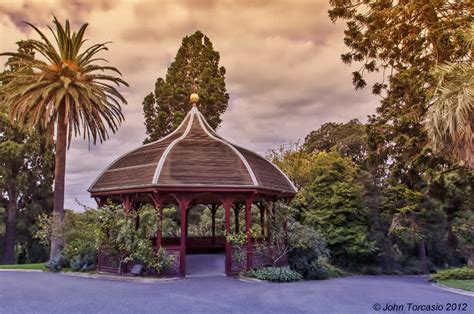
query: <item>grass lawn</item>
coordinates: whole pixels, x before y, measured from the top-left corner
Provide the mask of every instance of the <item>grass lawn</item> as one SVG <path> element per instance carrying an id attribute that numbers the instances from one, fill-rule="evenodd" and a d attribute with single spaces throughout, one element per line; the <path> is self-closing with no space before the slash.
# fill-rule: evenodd
<path id="1" fill-rule="evenodd" d="M 0 269 L 18 269 L 37 270 L 45 270 L 44 263 L 36 263 L 34 264 L 23 264 L 5 265 L 0 265 Z"/>
<path id="2" fill-rule="evenodd" d="M 449 279 L 447 280 L 438 280 L 438 282 L 446 286 L 454 288 L 461 289 L 474 292 L 474 279 L 464 280 Z"/>

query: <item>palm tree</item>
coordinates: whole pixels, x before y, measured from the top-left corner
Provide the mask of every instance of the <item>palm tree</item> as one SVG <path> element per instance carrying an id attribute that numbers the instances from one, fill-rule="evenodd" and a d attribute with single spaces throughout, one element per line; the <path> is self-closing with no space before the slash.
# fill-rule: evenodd
<path id="1" fill-rule="evenodd" d="M 20 53 L 4 53 L 0 55 L 16 57 L 8 60 L 6 65 L 30 68 L 34 71 L 16 71 L 4 74 L 0 79 L 3 83 L 0 90 L 4 95 L 10 119 L 33 130 L 46 130 L 56 125 L 54 199 L 53 216 L 55 228 L 62 225 L 64 214 L 64 198 L 66 151 L 69 147 L 73 135 L 77 136 L 82 133 L 84 138 L 96 144 L 97 140 L 102 142 L 108 138 L 108 130 L 116 131 L 124 119 L 121 106 L 127 102 L 117 89 L 121 84 L 129 86 L 122 78 L 107 74 L 111 71 L 121 75 L 115 67 L 99 65 L 97 61 L 108 61 L 96 56 L 100 51 L 107 50 L 107 43 L 95 44 L 86 49 L 81 50 L 85 41 L 83 37 L 88 24 L 82 25 L 77 32 L 71 32 L 68 20 L 64 26 L 54 17 L 55 32 L 50 26 L 56 46 L 33 24 L 27 23 L 40 35 L 41 39 L 28 41 L 34 51 L 39 53 L 42 58 Z M 50 257 L 54 257 L 62 244 L 54 232 L 51 238 L 51 250 Z"/>
<path id="2" fill-rule="evenodd" d="M 469 59 L 454 63 L 448 63 L 437 66 L 435 70 L 435 74 L 439 79 L 439 84 L 435 94 L 434 101 L 427 111 L 425 122 L 425 127 L 428 133 L 429 139 L 434 151 L 461 161 L 470 168 L 474 168 L 474 105 L 473 101 L 474 97 L 474 72 L 472 54 L 474 51 L 474 28 L 465 33 L 471 54 Z"/>

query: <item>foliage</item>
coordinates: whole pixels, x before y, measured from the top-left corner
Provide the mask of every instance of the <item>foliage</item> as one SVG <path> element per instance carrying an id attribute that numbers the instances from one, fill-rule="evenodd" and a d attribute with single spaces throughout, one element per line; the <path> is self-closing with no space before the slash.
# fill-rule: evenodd
<path id="1" fill-rule="evenodd" d="M 95 230 L 97 222 L 97 212 L 91 209 L 78 213 L 71 211 L 67 211 L 64 224 L 63 239 L 64 242 L 63 253 L 67 258 L 71 260 L 71 269 L 74 263 L 78 268 L 80 263 L 83 266 L 79 268 L 91 268 L 96 262 L 96 247 L 95 243 L 96 239 L 96 235 Z"/>
<path id="2" fill-rule="evenodd" d="M 212 215 L 211 210 L 208 206 L 198 205 L 199 206 L 194 206 L 190 209 L 188 217 L 188 235 L 193 236 L 212 236 Z M 216 209 L 215 220 L 215 236 L 224 236 L 225 227 L 224 210 L 221 206 Z M 232 223 L 231 224 L 231 230 L 235 230 Z M 242 224 L 243 219 L 239 220 Z"/>
<path id="3" fill-rule="evenodd" d="M 111 75 L 99 74 L 105 70 L 121 74 L 115 67 L 97 65 L 97 53 L 104 50 L 108 50 L 107 43 L 95 44 L 84 50 L 81 49 L 85 41 L 83 37 L 88 26 L 87 22 L 76 32 L 71 33 L 69 21 L 64 26 L 54 17 L 55 32 L 50 28 L 55 40 L 57 49 L 49 40 L 34 24 L 26 23 L 34 29 L 42 39 L 41 41 L 32 39 L 27 41 L 30 48 L 46 59 L 46 62 L 30 54 L 22 52 L 14 53 L 4 53 L 0 55 L 15 57 L 7 60 L 7 66 L 25 67 L 34 71 L 15 71 L 4 73 L 1 77 L 2 82 L 6 82 L 1 89 L 5 96 L 5 102 L 10 111 L 10 119 L 17 121 L 22 125 L 27 125 L 31 128 L 42 127 L 46 129 L 58 119 L 58 115 L 62 113 L 68 127 L 69 142 L 73 133 L 78 136 L 83 130 L 84 138 L 103 141 L 108 137 L 107 127 L 115 132 L 123 119 L 120 104 L 126 101 L 112 84 L 129 86 L 126 82 L 119 78 Z"/>
<path id="4" fill-rule="evenodd" d="M 250 271 L 246 273 L 247 276 L 256 278 L 262 280 L 266 280 L 274 282 L 289 282 L 298 281 L 304 278 L 297 272 L 290 269 L 274 267 L 266 267 L 259 269 Z"/>
<path id="5" fill-rule="evenodd" d="M 281 202 L 277 202 L 273 204 L 273 212 L 269 212 L 267 225 L 268 229 L 268 243 L 264 242 L 262 244 L 269 249 L 269 255 L 273 266 L 277 266 L 279 262 L 287 256 L 291 251 L 293 247 L 297 247 L 303 245 L 300 241 L 301 239 L 294 233 L 289 233 L 287 229 L 289 215 L 292 208 Z"/>
<path id="6" fill-rule="evenodd" d="M 154 237 L 156 233 L 158 215 L 156 209 L 148 205 L 142 207 L 137 211 L 125 212 L 122 206 L 109 202 L 104 208 L 96 209 L 87 209 L 83 212 L 66 211 L 64 224 L 56 233 L 63 244 L 63 251 L 56 258 L 49 261 L 49 269 L 60 270 L 63 259 L 68 261 L 72 270 L 89 271 L 95 267 L 97 250 L 104 250 L 113 256 L 117 256 L 120 263 L 139 262 L 145 264 L 149 269 L 153 269 L 157 273 L 161 273 L 172 264 L 172 257 L 167 256 L 163 248 L 155 252 L 150 238 Z M 51 216 L 41 215 L 38 219 L 38 226 L 35 236 L 40 242 L 47 242 L 52 234 L 53 222 Z M 137 218 L 140 223 L 137 225 Z"/>
<path id="7" fill-rule="evenodd" d="M 435 274 L 431 274 L 431 278 L 435 280 L 445 280 L 454 279 L 463 280 L 474 279 L 474 267 L 463 267 L 461 268 L 457 268 L 447 269 L 439 271 Z"/>
<path id="8" fill-rule="evenodd" d="M 407 243 L 411 245 L 417 244 L 424 239 L 427 233 L 427 228 L 431 228 L 438 220 L 435 214 L 443 215 L 437 203 L 433 203 L 432 199 L 427 198 L 419 192 L 410 189 L 403 185 L 388 186 L 385 197 L 386 206 L 392 207 L 395 213 L 393 215 L 389 233 L 394 233 Z"/>
<path id="9" fill-rule="evenodd" d="M 53 272 L 58 272 L 62 270 L 63 268 L 68 267 L 70 262 L 68 258 L 65 257 L 62 253 L 63 252 L 59 252 L 43 266 Z"/>
<path id="10" fill-rule="evenodd" d="M 55 235 L 60 239 L 63 249 L 60 254 L 61 258 L 67 260 L 72 270 L 79 271 L 87 271 L 93 269 L 96 263 L 96 237 L 97 211 L 90 209 L 81 212 L 75 212 L 70 210 L 66 210 L 64 222 L 60 227 L 54 231 Z M 37 217 L 37 224 L 34 238 L 38 239 L 41 244 L 48 244 L 52 235 L 54 226 L 52 217 L 42 214 Z M 52 269 L 60 270 L 61 266 L 52 258 L 48 263 Z"/>
<path id="11" fill-rule="evenodd" d="M 312 181 L 311 174 L 311 168 L 314 163 L 314 161 L 317 157 L 317 154 L 306 150 L 297 143 L 294 144 L 282 145 L 277 149 L 268 150 L 267 159 L 271 160 L 276 165 L 285 173 L 298 189 L 302 188 Z"/>
<path id="12" fill-rule="evenodd" d="M 247 244 L 247 237 L 245 233 L 229 233 L 228 235 L 227 233 L 226 239 L 231 245 L 236 246 L 243 246 Z"/>
<path id="13" fill-rule="evenodd" d="M 324 237 L 331 252 L 331 259 L 339 265 L 347 265 L 354 261 L 354 257 L 362 257 L 371 253 L 375 248 L 373 243 L 367 239 L 368 227 L 368 210 L 363 206 L 362 195 L 362 187 L 357 181 L 357 166 L 348 158 L 343 158 L 336 152 L 320 152 L 312 170 L 313 181 L 301 191 L 295 205 L 303 210 L 303 222 L 319 231 Z"/>
<path id="14" fill-rule="evenodd" d="M 184 37 L 175 59 L 169 67 L 165 78 L 157 78 L 154 91 L 144 98 L 143 105 L 147 138 L 144 143 L 154 141 L 168 134 L 178 127 L 185 115 L 191 108 L 189 97 L 191 93 L 196 92 L 200 95 L 199 108 L 212 128 L 217 128 L 221 122 L 221 116 L 227 108 L 229 97 L 225 85 L 225 68 L 219 65 L 220 55 L 214 49 L 210 39 L 199 30 L 191 35 Z"/>
<path id="15" fill-rule="evenodd" d="M 297 221 L 289 224 L 288 228 L 289 240 L 289 245 L 291 249 L 289 253 L 289 264 L 291 268 L 301 274 L 306 279 L 325 279 L 331 276 L 328 272 L 326 266 L 323 262 L 329 255 L 329 251 L 327 250 L 325 241 L 320 234 L 316 232 L 313 228 L 299 224 Z"/>
<path id="16" fill-rule="evenodd" d="M 452 225 L 452 230 L 458 242 L 459 249 L 461 253 L 466 259 L 468 266 L 474 267 L 474 211 L 472 208 L 471 210 L 462 212 L 456 216 L 453 220 Z"/>
<path id="17" fill-rule="evenodd" d="M 468 58 L 463 58 L 454 62 L 449 62 L 439 65 L 433 70 L 433 74 L 438 80 L 438 85 L 434 94 L 434 101 L 427 110 L 425 125 L 431 145 L 436 153 L 440 153 L 448 157 L 453 157 L 463 162 L 472 169 L 474 168 L 474 137 L 473 133 L 474 109 L 474 71 L 473 64 L 474 60 L 471 52 Z M 474 26 L 470 29 L 459 34 L 464 37 L 471 51 L 474 51 Z"/>
<path id="18" fill-rule="evenodd" d="M 52 147 L 47 134 L 39 132 L 31 132 L 15 123 L 9 120 L 7 113 L 8 109 L 4 94 L 0 94 L 0 206 L 2 213 L 0 227 L 0 239 L 4 238 L 3 256 L 1 261 L 9 263 L 22 262 L 20 263 L 44 261 L 46 257 L 46 248 L 49 244 L 41 245 L 32 238 L 35 217 L 41 213 L 49 213 L 52 209 L 52 189 L 54 161 Z M 28 42 L 18 42 L 18 52 L 33 56 L 34 54 Z M 7 63 L 4 74 L 20 71 L 31 71 L 26 68 Z M 12 57 L 8 60 L 13 62 L 16 58 Z M 3 86 L 6 82 L 0 82 Z"/>
<path id="19" fill-rule="evenodd" d="M 90 271 L 94 269 L 95 269 L 96 261 L 96 256 L 95 252 L 92 252 L 87 254 L 82 257 L 81 256 L 77 256 L 71 260 L 70 261 L 70 267 L 72 271 L 83 271 L 81 272 Z"/>
<path id="20" fill-rule="evenodd" d="M 103 250 L 113 255 L 118 256 L 120 264 L 137 261 L 145 264 L 148 268 L 152 269 L 158 273 L 162 272 L 172 264 L 173 257 L 167 255 L 163 249 L 154 251 L 150 240 L 156 233 L 158 215 L 156 209 L 148 205 L 142 206 L 139 210 L 126 213 L 121 205 L 117 205 L 110 203 L 103 208 L 98 210 L 98 220 L 96 228 L 96 245 L 98 249 Z M 139 216 L 139 224 L 136 226 L 137 219 Z"/>
<path id="21" fill-rule="evenodd" d="M 53 35 L 56 46 L 33 24 L 28 23 L 41 38 L 41 40 L 31 39 L 26 41 L 29 50 L 12 53 L 2 53 L 0 56 L 10 56 L 6 65 L 16 70 L 4 72 L 0 77 L 0 94 L 4 97 L 3 101 L 8 109 L 9 120 L 38 134 L 48 131 L 51 141 L 56 128 L 55 145 L 53 216 L 55 226 L 61 226 L 64 218 L 64 205 L 66 150 L 73 136 L 78 136 L 83 132 L 84 139 L 92 140 L 94 144 L 98 141 L 102 142 L 108 138 L 108 129 L 115 133 L 123 119 L 121 104 L 127 102 L 117 89 L 122 85 L 129 86 L 126 82 L 110 73 L 122 74 L 115 67 L 99 65 L 97 61 L 107 61 L 97 56 L 100 51 L 107 50 L 107 43 L 95 44 L 83 50 L 84 36 L 88 24 L 82 25 L 77 32 L 72 32 L 68 20 L 64 27 L 55 17 L 53 23 L 57 30 L 49 28 Z M 60 250 L 59 238 L 53 233 L 51 240 L 50 258 Z M 34 53 L 38 53 L 43 58 L 38 58 Z"/>
<path id="22" fill-rule="evenodd" d="M 306 136 L 304 144 L 304 150 L 311 152 L 318 152 L 336 150 L 342 157 L 350 157 L 354 162 L 359 163 L 365 160 L 368 151 L 367 136 L 365 129 L 365 125 L 361 123 L 358 119 L 353 119 L 346 123 L 341 123 L 329 122 L 322 125 L 319 129 L 312 131 Z"/>
<path id="23" fill-rule="evenodd" d="M 398 2 L 379 0 L 369 2 L 354 0 L 342 1 L 330 0 L 329 16 L 333 21 L 340 20 L 346 21 L 344 42 L 350 51 L 342 55 L 342 61 L 348 64 L 361 63 L 360 71 L 353 72 L 353 83 L 356 89 L 365 88 L 367 74 L 379 72 L 381 77 L 372 87 L 373 94 L 382 96 L 381 104 L 377 109 L 377 114 L 370 117 L 367 129 L 369 153 L 368 160 L 376 183 L 391 191 L 403 190 L 402 194 L 410 196 L 408 203 L 400 203 L 400 208 L 391 207 L 376 214 L 378 220 L 385 220 L 384 217 L 399 213 L 398 217 L 402 227 L 418 238 L 416 249 L 421 268 L 427 271 L 429 250 L 437 251 L 436 242 L 440 238 L 436 231 L 423 227 L 436 220 L 438 225 L 450 225 L 446 221 L 446 216 L 440 215 L 440 211 L 433 194 L 433 183 L 437 173 L 452 171 L 456 166 L 431 151 L 427 146 L 428 138 L 424 128 L 424 122 L 430 102 L 439 83 L 432 70 L 433 65 L 463 60 L 472 53 L 465 37 L 459 34 L 471 28 L 472 22 L 471 5 L 465 1 L 454 2 L 445 0 L 434 1 L 424 0 L 413 0 Z M 384 244 L 385 249 L 392 246 Z"/>

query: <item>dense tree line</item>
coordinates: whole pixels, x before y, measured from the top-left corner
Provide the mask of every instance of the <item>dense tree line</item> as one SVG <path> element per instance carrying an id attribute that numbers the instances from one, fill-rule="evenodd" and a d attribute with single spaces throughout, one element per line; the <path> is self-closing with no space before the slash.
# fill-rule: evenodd
<path id="1" fill-rule="evenodd" d="M 0 101 L 0 245 L 1 263 L 11 264 L 18 262 L 34 262 L 43 261 L 48 257 L 47 248 L 34 239 L 36 216 L 43 213 L 50 213 L 52 209 L 52 189 L 54 165 L 54 153 L 50 137 L 48 132 L 32 132 L 10 121 L 7 113 L 8 111 L 2 97 Z M 11 73 L 15 71 L 31 71 L 31 68 L 23 68 L 14 64 L 15 58 L 11 57 L 9 61 L 11 65 L 7 66 L 4 73 Z M 18 51 L 26 55 L 35 55 L 28 42 L 20 41 L 18 45 Z"/>

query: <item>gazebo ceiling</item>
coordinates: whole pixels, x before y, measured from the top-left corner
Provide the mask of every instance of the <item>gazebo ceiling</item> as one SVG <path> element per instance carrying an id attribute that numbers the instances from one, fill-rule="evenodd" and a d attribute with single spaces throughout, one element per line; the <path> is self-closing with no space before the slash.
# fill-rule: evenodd
<path id="1" fill-rule="evenodd" d="M 167 136 L 157 141 L 144 145 L 121 156 L 113 162 L 101 173 L 88 190 L 94 195 L 111 194 L 115 191 L 153 189 L 189 190 L 193 188 L 218 191 L 250 189 L 263 190 L 292 195 L 296 193 L 296 188 L 280 169 L 261 156 L 251 151 L 235 145 L 218 135 L 209 125 L 194 103 L 192 108 L 188 113 L 179 127 Z"/>

